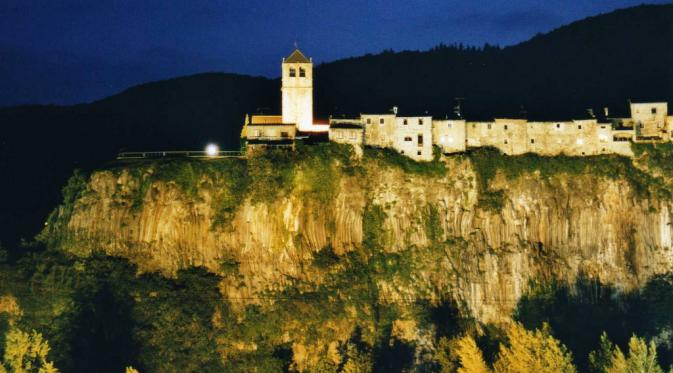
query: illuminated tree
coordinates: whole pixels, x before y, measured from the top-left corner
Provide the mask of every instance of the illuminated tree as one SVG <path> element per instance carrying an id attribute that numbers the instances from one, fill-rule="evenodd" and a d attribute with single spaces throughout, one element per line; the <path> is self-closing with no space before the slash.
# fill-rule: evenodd
<path id="1" fill-rule="evenodd" d="M 607 340 L 605 333 L 601 338 L 601 347 L 598 352 L 591 352 L 590 359 L 593 368 L 593 362 L 597 361 L 594 370 L 598 372 L 611 373 L 663 373 L 662 368 L 658 365 L 657 360 L 656 347 L 654 342 L 650 342 L 649 347 L 644 340 L 633 335 L 629 342 L 629 348 L 628 357 L 625 357 L 619 347 L 613 347 L 611 343 Z M 605 356 L 605 351 L 607 347 L 612 348 L 609 361 L 605 359 L 597 359 L 597 356 Z"/>
<path id="2" fill-rule="evenodd" d="M 475 341 L 470 335 L 466 335 L 457 342 L 457 354 L 461 365 L 456 372 L 461 373 L 489 373 L 490 371 L 483 358 L 482 352 L 477 346 Z"/>
<path id="3" fill-rule="evenodd" d="M 50 348 L 46 340 L 43 340 L 42 335 L 33 330 L 30 334 L 13 327 L 6 335 L 6 339 L 4 357 L 4 366 L 0 372 L 5 371 L 12 373 L 57 373 L 58 371 L 51 362 L 46 359 Z"/>
<path id="4" fill-rule="evenodd" d="M 575 368 L 572 363 L 572 355 L 563 345 L 550 334 L 548 325 L 544 324 L 542 330 L 528 331 L 519 323 L 513 323 L 507 331 L 508 345 L 501 344 L 499 354 L 494 366 L 494 372 L 499 373 L 522 373 L 527 372 L 552 373 L 575 373 Z"/>

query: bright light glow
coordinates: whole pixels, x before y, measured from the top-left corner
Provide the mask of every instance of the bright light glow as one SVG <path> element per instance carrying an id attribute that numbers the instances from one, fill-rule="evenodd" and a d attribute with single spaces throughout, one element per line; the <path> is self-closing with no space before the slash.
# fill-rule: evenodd
<path id="1" fill-rule="evenodd" d="M 215 144 L 211 144 L 213 143 L 206 145 L 205 151 L 207 155 L 207 156 L 212 157 L 217 156 L 219 153 L 219 147 Z"/>
<path id="2" fill-rule="evenodd" d="M 445 136 L 441 136 L 440 139 L 440 143 L 444 144 L 446 140 Z"/>
<path id="3" fill-rule="evenodd" d="M 576 141 L 577 144 L 579 145 L 583 145 L 584 143 L 584 139 L 580 138 L 579 137 Z"/>
<path id="4" fill-rule="evenodd" d="M 453 143 L 454 141 L 453 137 L 449 137 L 448 140 L 449 143 Z"/>
<path id="5" fill-rule="evenodd" d="M 607 136 L 602 134 L 600 135 L 599 136 L 600 141 L 605 141 L 607 140 Z"/>

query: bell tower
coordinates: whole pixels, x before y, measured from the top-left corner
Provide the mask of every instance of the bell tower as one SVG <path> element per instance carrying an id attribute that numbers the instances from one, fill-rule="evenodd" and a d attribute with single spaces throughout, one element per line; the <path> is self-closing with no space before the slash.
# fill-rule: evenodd
<path id="1" fill-rule="evenodd" d="M 283 59 L 282 66 L 282 123 L 294 123 L 298 131 L 311 131 L 313 126 L 313 111 L 312 60 L 307 58 L 297 47 L 288 57 Z"/>

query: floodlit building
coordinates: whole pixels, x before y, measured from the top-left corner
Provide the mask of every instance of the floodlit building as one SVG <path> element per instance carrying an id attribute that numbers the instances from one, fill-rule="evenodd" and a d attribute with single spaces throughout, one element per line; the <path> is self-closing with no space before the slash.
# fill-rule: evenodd
<path id="1" fill-rule="evenodd" d="M 444 154 L 463 152 L 470 148 L 493 147 L 508 155 L 534 153 L 549 156 L 561 155 L 584 156 L 607 154 L 633 155 L 631 142 L 663 142 L 673 140 L 673 116 L 668 116 L 668 106 L 666 102 L 630 103 L 630 118 L 610 118 L 610 123 L 600 122 L 590 109 L 588 118 L 560 121 L 529 121 L 525 119 L 498 118 L 491 121 L 472 122 L 461 118 L 434 119 L 427 114 L 418 116 L 398 115 L 398 108 L 394 107 L 390 112 L 360 114 L 360 118 L 348 119 L 330 118 L 329 122 L 319 122 L 313 118 L 313 62 L 296 48 L 281 64 L 282 115 L 259 115 L 247 116 L 242 134 L 250 149 L 277 146 L 293 147 L 296 136 L 314 133 L 327 133 L 329 141 L 356 146 L 359 152 L 362 146 L 392 149 L 417 161 L 429 161 L 433 159 L 433 147 L 437 147 Z M 604 108 L 606 119 L 608 116 L 608 108 Z"/>

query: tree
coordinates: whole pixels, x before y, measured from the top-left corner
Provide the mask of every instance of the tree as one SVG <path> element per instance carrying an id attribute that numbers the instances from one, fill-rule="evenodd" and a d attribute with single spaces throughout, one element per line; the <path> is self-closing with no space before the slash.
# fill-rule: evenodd
<path id="1" fill-rule="evenodd" d="M 572 355 L 563 345 L 550 334 L 548 325 L 544 324 L 542 329 L 537 329 L 533 331 L 526 330 L 520 323 L 514 322 L 507 331 L 508 345 L 501 344 L 499 353 L 493 369 L 497 373 L 522 373 L 526 372 L 553 373 L 575 373 L 575 368 L 572 363 Z"/>
<path id="2" fill-rule="evenodd" d="M 629 350 L 628 357 L 625 357 L 619 347 L 613 345 L 608 339 L 605 333 L 601 337 L 601 345 L 598 350 L 591 353 L 589 359 L 593 371 L 603 373 L 663 373 L 662 369 L 657 362 L 656 345 L 650 341 L 649 348 L 644 339 L 632 336 L 629 342 Z M 609 360 L 605 358 L 609 356 Z"/>
<path id="3" fill-rule="evenodd" d="M 599 347 L 597 350 L 593 351 L 589 354 L 589 371 L 593 373 L 602 373 L 605 371 L 605 367 L 608 367 L 611 363 L 613 357 L 614 349 L 614 344 L 608 339 L 607 333 L 603 332 L 600 338 Z"/>
<path id="4" fill-rule="evenodd" d="M 346 347 L 346 362 L 343 367 L 343 373 L 372 373 L 373 362 L 371 354 L 367 351 L 363 351 L 359 349 L 357 345 L 353 343 L 348 343 Z"/>
<path id="5" fill-rule="evenodd" d="M 458 341 L 458 347 L 457 352 L 460 362 L 460 366 L 457 371 L 459 373 L 489 373 L 490 371 L 484 360 L 482 352 L 477 346 L 475 341 L 471 336 L 467 335 Z"/>
<path id="6" fill-rule="evenodd" d="M 3 368 L 0 372 L 5 371 L 12 373 L 57 373 L 58 371 L 51 362 L 46 359 L 50 348 L 47 341 L 43 339 L 42 335 L 34 330 L 29 334 L 16 328 L 11 328 L 6 337 Z"/>

